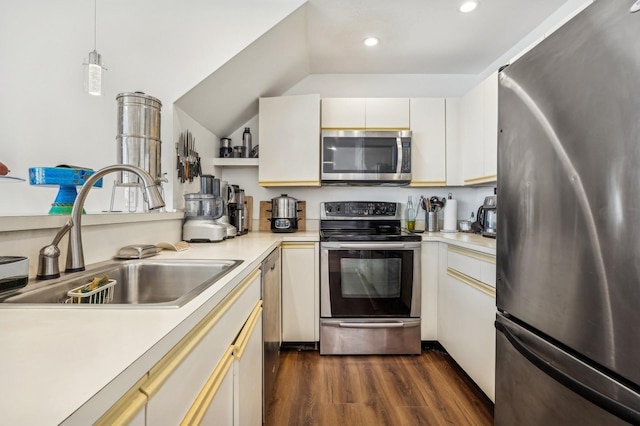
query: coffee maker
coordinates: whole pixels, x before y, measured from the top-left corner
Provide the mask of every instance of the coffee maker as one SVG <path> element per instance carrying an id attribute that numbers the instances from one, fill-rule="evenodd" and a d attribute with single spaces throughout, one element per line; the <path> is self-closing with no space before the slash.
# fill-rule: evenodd
<path id="1" fill-rule="evenodd" d="M 228 209 L 229 213 L 229 219 L 231 224 L 236 227 L 238 235 L 242 235 L 247 233 L 245 213 L 245 204 L 244 191 L 237 185 L 231 185 L 233 194 L 229 199 Z"/>
<path id="2" fill-rule="evenodd" d="M 477 221 L 480 226 L 482 235 L 486 237 L 496 238 L 497 218 L 497 195 L 486 196 L 482 206 L 478 209 L 477 216 Z"/>
<path id="3" fill-rule="evenodd" d="M 225 181 L 220 181 L 218 178 L 218 191 L 223 200 L 224 210 L 223 215 L 218 220 L 218 222 L 224 224 L 226 228 L 226 239 L 234 238 L 237 234 L 237 228 L 230 223 L 230 200 L 235 200 L 235 191 L 232 186 Z"/>

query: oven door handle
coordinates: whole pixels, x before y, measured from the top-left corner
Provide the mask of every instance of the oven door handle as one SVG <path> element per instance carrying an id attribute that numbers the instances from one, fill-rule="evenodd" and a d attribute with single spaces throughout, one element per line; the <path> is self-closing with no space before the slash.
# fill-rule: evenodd
<path id="1" fill-rule="evenodd" d="M 387 328 L 396 328 L 411 327 L 419 325 L 419 323 L 415 323 L 393 322 L 379 322 L 367 323 L 342 322 L 338 323 L 339 327 L 344 328 L 366 328 L 370 329 Z"/>
<path id="2" fill-rule="evenodd" d="M 396 249 L 413 248 L 419 246 L 419 244 L 389 243 L 379 244 L 357 243 L 341 243 L 337 244 L 337 248 L 349 249 L 368 250 L 374 249 L 387 250 Z"/>

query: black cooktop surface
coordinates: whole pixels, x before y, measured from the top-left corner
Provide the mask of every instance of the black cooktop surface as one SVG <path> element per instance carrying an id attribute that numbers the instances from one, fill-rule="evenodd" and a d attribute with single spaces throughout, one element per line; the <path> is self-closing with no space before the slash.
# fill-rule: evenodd
<path id="1" fill-rule="evenodd" d="M 421 235 L 408 232 L 402 229 L 399 221 L 371 222 L 356 221 L 352 222 L 348 221 L 323 221 L 321 224 L 320 237 L 321 241 L 377 241 L 421 241 Z"/>

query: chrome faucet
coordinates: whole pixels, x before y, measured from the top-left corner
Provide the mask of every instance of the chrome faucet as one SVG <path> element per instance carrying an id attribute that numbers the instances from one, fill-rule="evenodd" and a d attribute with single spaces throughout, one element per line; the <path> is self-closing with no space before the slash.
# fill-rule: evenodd
<path id="1" fill-rule="evenodd" d="M 52 279 L 60 276 L 58 263 L 59 251 L 57 244 L 66 232 L 70 231 L 65 272 L 73 272 L 85 270 L 81 233 L 81 220 L 84 203 L 88 193 L 92 187 L 101 177 L 112 172 L 130 172 L 135 174 L 143 181 L 144 199 L 149 203 L 149 209 L 156 209 L 164 207 L 165 203 L 157 186 L 157 181 L 142 169 L 135 166 L 118 164 L 109 166 L 99 170 L 90 176 L 81 188 L 74 202 L 70 218 L 59 231 L 51 244 L 42 248 L 39 255 L 38 279 Z"/>

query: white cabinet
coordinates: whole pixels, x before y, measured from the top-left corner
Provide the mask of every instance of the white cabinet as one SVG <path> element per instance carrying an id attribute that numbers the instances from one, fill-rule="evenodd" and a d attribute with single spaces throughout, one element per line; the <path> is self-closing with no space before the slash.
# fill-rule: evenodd
<path id="1" fill-rule="evenodd" d="M 421 340 L 426 341 L 436 341 L 438 337 L 438 275 L 439 243 L 435 242 L 423 242 L 421 253 L 421 319 Z"/>
<path id="2" fill-rule="evenodd" d="M 412 135 L 412 177 L 411 186 L 443 186 L 447 185 L 446 151 L 445 98 L 411 98 L 410 103 L 410 123 Z"/>
<path id="3" fill-rule="evenodd" d="M 146 413 L 148 425 L 176 425 L 185 419 L 201 419 L 205 413 L 210 413 L 213 409 L 213 417 L 228 415 L 226 406 L 221 414 L 209 405 L 219 398 L 224 399 L 230 398 L 220 386 L 233 364 L 234 341 L 257 306 L 261 306 L 260 271 L 256 270 L 240 284 L 150 370 L 147 379 L 139 388 L 149 397 Z M 226 404 L 216 404 L 212 407 L 222 406 Z M 259 373 L 257 380 L 262 380 Z"/>
<path id="4" fill-rule="evenodd" d="M 410 128 L 410 100 L 407 98 L 368 98 L 366 102 L 366 129 L 406 129 Z"/>
<path id="5" fill-rule="evenodd" d="M 319 336 L 319 244 L 314 242 L 300 243 L 282 243 L 282 322 L 283 342 L 318 342 Z"/>
<path id="6" fill-rule="evenodd" d="M 498 78 L 497 71 L 471 90 L 461 99 L 459 119 L 464 183 L 468 185 L 487 183 L 496 181 L 497 175 L 497 146 L 498 124 Z"/>
<path id="7" fill-rule="evenodd" d="M 146 423 L 145 409 L 147 401 L 147 396 L 140 391 L 140 384 L 146 380 L 146 375 L 124 395 L 104 414 L 95 423 L 96 426 L 110 426 L 116 424 L 126 424 L 134 426 L 144 426 Z"/>
<path id="8" fill-rule="evenodd" d="M 321 102 L 321 112 L 322 128 L 348 129 L 349 128 L 362 129 L 366 127 L 366 98 L 323 98 Z"/>
<path id="9" fill-rule="evenodd" d="M 496 312 L 495 293 L 495 257 L 471 250 L 440 244 L 440 282 L 438 288 L 438 340 L 453 358 L 476 383 L 493 402 L 495 398 L 495 331 L 494 324 Z"/>
<path id="10" fill-rule="evenodd" d="M 460 120 L 461 98 L 446 98 L 446 131 L 446 186 L 464 186 L 462 156 L 462 150 L 460 133 L 461 129 Z"/>
<path id="11" fill-rule="evenodd" d="M 301 95 L 299 96 L 288 96 L 259 99 L 259 133 L 260 149 L 258 174 L 260 186 L 320 186 L 320 95 Z"/>
<path id="12" fill-rule="evenodd" d="M 235 344 L 234 355 L 235 359 L 234 366 L 234 426 L 257 425 L 262 425 L 262 376 L 263 335 L 262 330 L 262 307 L 256 307 L 246 323 Z M 218 422 L 214 424 L 222 424 Z"/>
<path id="13" fill-rule="evenodd" d="M 337 129 L 408 129 L 410 125 L 410 102 L 408 98 L 322 98 L 322 128 Z"/>

